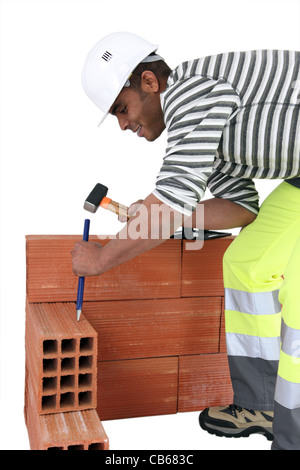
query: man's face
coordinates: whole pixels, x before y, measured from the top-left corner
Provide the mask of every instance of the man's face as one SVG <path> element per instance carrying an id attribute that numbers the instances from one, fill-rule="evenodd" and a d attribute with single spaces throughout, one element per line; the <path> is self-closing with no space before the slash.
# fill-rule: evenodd
<path id="1" fill-rule="evenodd" d="M 160 93 L 143 93 L 141 94 L 136 90 L 128 88 L 123 88 L 111 108 L 110 113 L 116 116 L 122 130 L 130 130 L 135 133 L 140 137 L 144 137 L 147 141 L 154 141 L 159 137 L 165 128 L 164 120 L 160 102 Z"/>

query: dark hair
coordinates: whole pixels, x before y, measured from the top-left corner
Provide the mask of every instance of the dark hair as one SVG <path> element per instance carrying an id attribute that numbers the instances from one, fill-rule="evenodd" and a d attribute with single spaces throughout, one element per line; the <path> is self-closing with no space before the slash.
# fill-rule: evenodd
<path id="1" fill-rule="evenodd" d="M 134 70 L 131 75 L 129 79 L 130 83 L 130 87 L 138 91 L 141 91 L 141 76 L 144 71 L 149 70 L 155 74 L 157 78 L 168 78 L 171 72 L 171 68 L 162 60 L 157 61 L 144 63 L 142 61 Z M 155 55 L 153 52 L 150 56 Z"/>

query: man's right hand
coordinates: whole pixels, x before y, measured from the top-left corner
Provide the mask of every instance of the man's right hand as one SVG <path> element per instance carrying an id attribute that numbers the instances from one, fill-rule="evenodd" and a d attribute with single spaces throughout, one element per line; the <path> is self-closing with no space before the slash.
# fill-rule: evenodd
<path id="1" fill-rule="evenodd" d="M 128 213 L 129 217 L 133 216 L 135 214 L 139 207 L 143 202 L 143 200 L 141 199 L 137 201 L 130 205 L 128 209 Z M 121 216 L 121 214 L 118 218 L 119 221 L 123 223 L 126 222 L 127 222 L 128 219 L 124 216 Z"/>

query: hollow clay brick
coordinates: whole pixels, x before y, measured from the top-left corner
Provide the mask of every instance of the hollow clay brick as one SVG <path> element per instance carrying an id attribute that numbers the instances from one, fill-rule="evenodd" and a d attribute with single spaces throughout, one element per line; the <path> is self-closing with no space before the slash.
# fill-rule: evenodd
<path id="1" fill-rule="evenodd" d="M 120 419 L 124 418 L 168 414 L 173 414 L 177 412 L 178 387 L 178 357 L 168 357 L 166 358 L 151 358 L 145 359 L 99 362 L 98 375 L 98 404 L 97 411 L 101 420 Z"/>
<path id="2" fill-rule="evenodd" d="M 98 360 L 103 361 L 153 357 L 173 356 L 206 353 L 219 353 L 219 334 L 221 314 L 221 297 L 202 297 L 198 298 L 141 300 L 89 302 L 84 304 L 84 314 L 98 334 Z"/>
<path id="3" fill-rule="evenodd" d="M 54 414 L 43 415 L 39 415 L 33 403 L 29 402 L 26 408 L 26 422 L 31 450 L 109 450 L 109 441 L 96 410 L 88 410 L 69 412 L 62 412 Z"/>
<path id="4" fill-rule="evenodd" d="M 197 411 L 211 406 L 228 405 L 232 403 L 233 395 L 228 363 L 227 354 L 203 354 L 205 355 L 183 356 L 179 357 L 179 387 L 178 412 Z"/>
<path id="5" fill-rule="evenodd" d="M 186 297 L 197 296 L 195 297 L 208 296 L 224 296 L 223 275 L 222 262 L 224 253 L 235 237 L 224 237 L 226 238 L 214 239 L 204 242 L 204 247 L 200 250 L 187 250 L 188 244 L 193 243 L 188 241 L 183 241 L 182 266 L 182 281 L 181 296 Z"/>
<path id="6" fill-rule="evenodd" d="M 181 240 L 168 240 L 159 246 L 127 262 L 108 271 L 100 276 L 87 277 L 85 281 L 84 301 L 154 298 L 174 298 L 180 296 L 181 274 Z M 27 297 L 30 302 L 57 302 L 76 301 L 78 278 L 73 274 L 71 252 L 76 241 L 82 240 L 82 236 L 66 235 L 43 235 L 28 235 L 26 239 L 27 287 Z M 90 241 L 98 242 L 103 246 L 109 241 L 100 239 L 95 236 L 90 236 Z"/>
<path id="7" fill-rule="evenodd" d="M 63 303 L 43 304 L 31 304 L 27 302 L 26 315 L 26 330 L 25 339 L 27 376 L 31 376 L 31 387 L 35 394 L 37 405 L 37 412 L 40 414 L 61 413 L 59 412 L 91 409 L 96 408 L 97 400 L 97 334 L 82 313 L 79 323 L 76 319 L 76 304 Z M 24 390 L 28 390 L 27 383 Z"/>

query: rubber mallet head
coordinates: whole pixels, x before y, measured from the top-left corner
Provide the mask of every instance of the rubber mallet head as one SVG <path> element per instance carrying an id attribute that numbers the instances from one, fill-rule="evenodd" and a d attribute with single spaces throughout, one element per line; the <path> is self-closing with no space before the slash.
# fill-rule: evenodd
<path id="1" fill-rule="evenodd" d="M 107 187 L 99 183 L 98 182 L 87 198 L 84 203 L 84 209 L 90 212 L 95 213 L 97 210 L 101 202 L 106 195 L 108 191 Z"/>
<path id="2" fill-rule="evenodd" d="M 125 216 L 128 220 L 128 208 L 106 197 L 107 191 L 108 193 L 108 188 L 98 182 L 87 198 L 84 203 L 84 209 L 90 212 L 95 213 L 100 206 L 113 212 L 121 216 Z"/>

